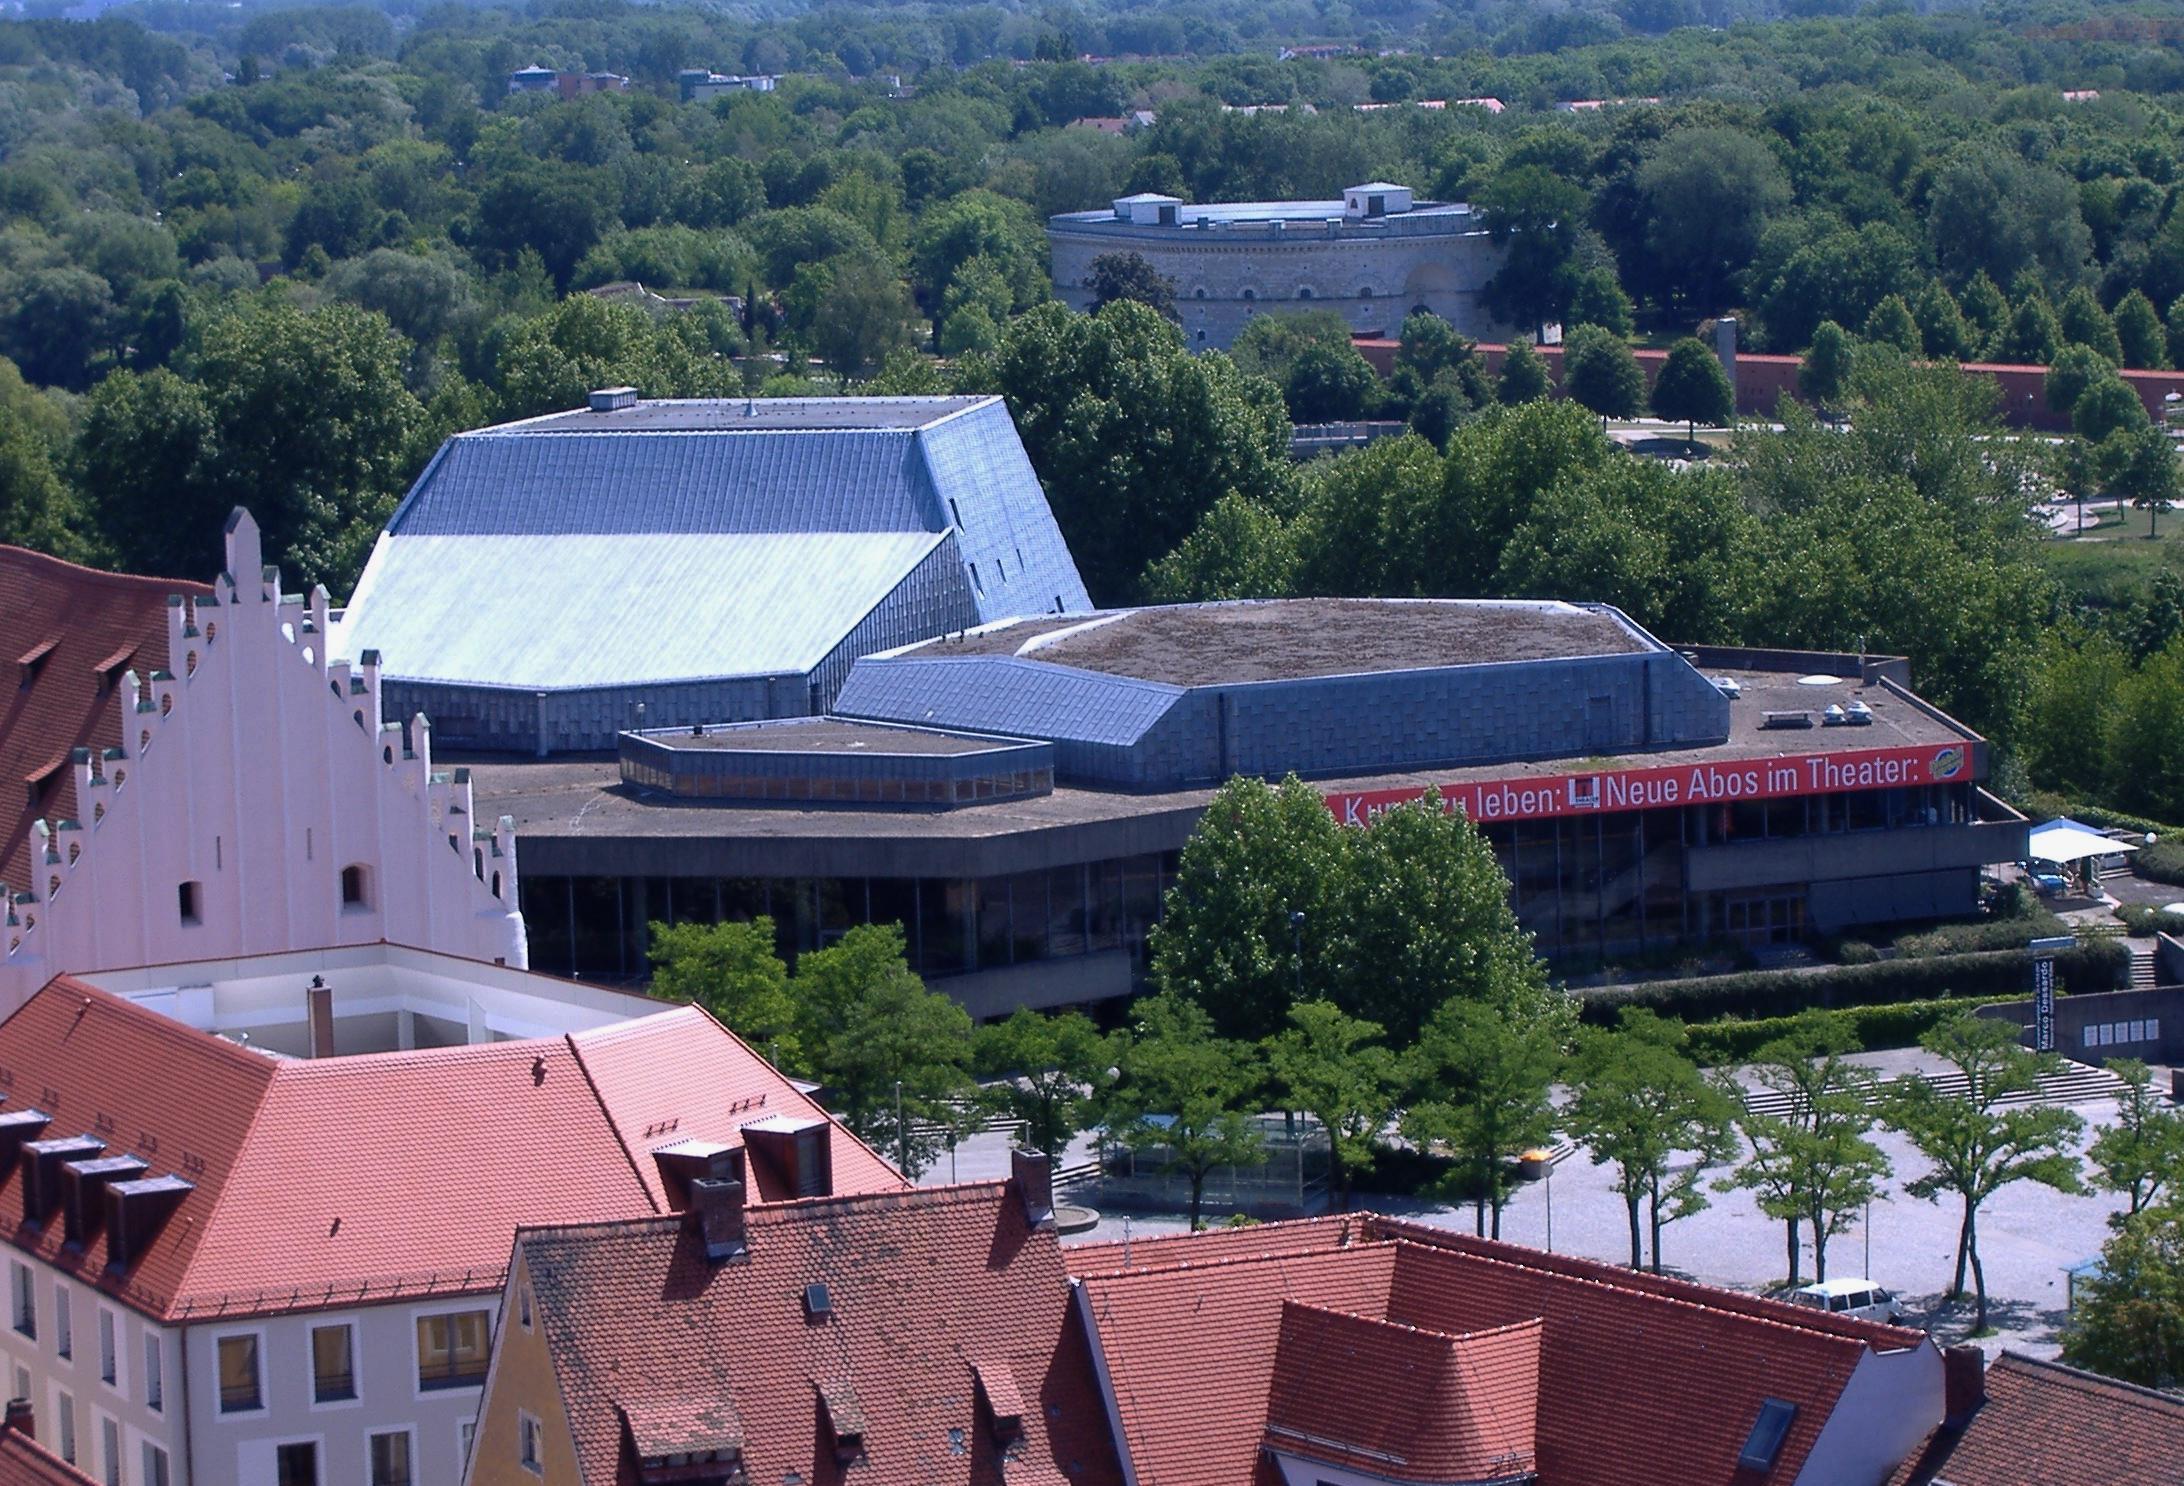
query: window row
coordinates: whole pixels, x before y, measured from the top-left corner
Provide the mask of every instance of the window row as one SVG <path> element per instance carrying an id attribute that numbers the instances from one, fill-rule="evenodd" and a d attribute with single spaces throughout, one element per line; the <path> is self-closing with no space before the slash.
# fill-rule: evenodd
<path id="1" fill-rule="evenodd" d="M 341 907 L 345 910 L 367 911 L 371 906 L 369 869 L 360 863 L 342 867 L 338 877 Z M 203 923 L 204 905 L 203 883 L 198 880 L 187 880 L 177 884 L 177 904 L 179 920 L 182 925 L 197 925 Z"/>
<path id="2" fill-rule="evenodd" d="M 415 1321 L 416 1388 L 422 1392 L 476 1386 L 484 1383 L 490 1349 L 490 1314 L 484 1309 L 421 1315 Z M 345 1403 L 360 1399 L 357 1330 L 353 1322 L 337 1321 L 312 1326 L 309 1331 L 309 1382 L 313 1404 Z M 217 1342 L 219 1408 L 222 1413 L 246 1413 L 266 1408 L 261 1333 L 243 1332 L 220 1337 Z"/>
<path id="3" fill-rule="evenodd" d="M 127 1390 L 123 1369 L 122 1320 L 120 1312 L 102 1305 L 96 1307 L 98 1380 L 119 1393 Z M 33 1341 L 40 1336 L 40 1313 L 36 1272 L 26 1263 L 10 1261 L 11 1324 L 16 1334 Z M 54 1279 L 49 1310 L 49 1333 L 55 1356 L 64 1361 L 76 1360 L 75 1311 L 71 1290 L 64 1280 Z M 150 1331 L 143 1337 L 141 1381 L 142 1400 L 154 1413 L 163 1411 L 163 1343 L 159 1334 Z"/>
<path id="4" fill-rule="evenodd" d="M 93 1430 L 97 1443 L 95 1458 L 83 1450 L 79 1440 L 79 1408 L 76 1400 L 67 1390 L 56 1388 L 53 1393 L 51 1419 L 36 1419 L 36 1427 L 63 1461 L 91 1475 L 105 1486 L 170 1486 L 170 1460 L 165 1448 L 149 1440 L 142 1440 L 137 1453 L 138 1471 L 133 1475 L 127 1472 L 124 1432 L 118 1419 L 99 1413 L 93 1413 Z M 27 1396 L 29 1381 L 27 1370 L 16 1368 L 17 1396 Z"/>

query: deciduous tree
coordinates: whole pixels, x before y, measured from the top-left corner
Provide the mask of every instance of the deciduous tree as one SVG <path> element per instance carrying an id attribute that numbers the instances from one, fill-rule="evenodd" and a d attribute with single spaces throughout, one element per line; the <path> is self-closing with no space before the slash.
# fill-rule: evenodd
<path id="1" fill-rule="evenodd" d="M 1433 1015 L 1406 1056 L 1406 1082 L 1413 1095 L 1403 1115 L 1404 1136 L 1428 1148 L 1445 1148 L 1455 1160 L 1455 1173 L 1473 1192 L 1476 1231 L 1500 1235 L 1501 1217 L 1512 1191 L 1508 1164 L 1512 1157 L 1551 1138 L 1558 1119 L 1549 1095 L 1568 1028 L 1562 1016 L 1525 1016 L 1479 1001 L 1449 1001 Z"/>
<path id="2" fill-rule="evenodd" d="M 1327 1134 L 1330 1147 L 1330 1187 L 1337 1210 L 1347 1210 L 1356 1178 L 1371 1167 L 1372 1146 L 1392 1117 L 1398 1091 L 1397 1055 L 1383 1044 L 1383 1029 L 1376 1023 L 1349 1016 L 1330 1000 L 1296 1002 L 1288 1011 L 1289 1026 L 1265 1041 L 1266 1059 L 1286 1104 L 1312 1116 Z"/>
<path id="3" fill-rule="evenodd" d="M 1165 1150 L 1167 1171 L 1185 1178 L 1189 1186 L 1189 1215 L 1192 1229 L 1201 1228 L 1205 1185 L 1209 1175 L 1225 1166 L 1252 1165 L 1264 1157 L 1264 1141 L 1243 1107 L 1257 1081 L 1248 1046 L 1218 1036 L 1211 1018 L 1196 1004 L 1172 995 L 1160 995 L 1141 1003 L 1135 1027 L 1119 1053 L 1119 1080 L 1107 1099 L 1106 1127 L 1124 1144 L 1137 1151 Z"/>
<path id="4" fill-rule="evenodd" d="M 2166 1107 L 2155 1089 L 2151 1070 L 2140 1060 L 2117 1059 L 2106 1065 L 2126 1086 L 2119 1097 L 2116 1123 L 2102 1129 L 2088 1147 L 2096 1187 L 2126 1196 L 2129 1216 L 2138 1214 L 2184 1182 L 2184 1113 Z"/>
<path id="5" fill-rule="evenodd" d="M 796 1030 L 798 1013 L 787 967 L 777 955 L 775 925 L 769 917 L 761 916 L 748 921 L 651 925 L 652 995 L 665 1000 L 702 1006 L 742 1039 L 779 1066 L 797 1072 L 810 1071 Z"/>
<path id="6" fill-rule="evenodd" d="M 983 1092 L 988 1106 L 1025 1123 L 1028 1142 L 1058 1164 L 1069 1142 L 1091 1123 L 1096 1099 L 1117 1050 L 1084 1014 L 1073 1011 L 1050 1015 L 1020 1007 L 1004 1020 L 978 1027 L 974 1042 L 974 1065 L 981 1076 L 991 1080 Z"/>
<path id="7" fill-rule="evenodd" d="M 1571 333 L 1564 345 L 1563 384 L 1568 396 L 1603 419 L 1635 417 L 1641 409 L 1645 391 L 1644 377 L 1625 341 L 1595 326 L 1584 326 Z"/>
<path id="8" fill-rule="evenodd" d="M 1734 415 L 1734 391 L 1716 355 L 1696 338 L 1684 337 L 1672 345 L 1651 393 L 1652 412 L 1663 420 L 1687 422 L 1687 441 L 1695 439 L 1695 423 L 1705 422 L 1712 426 L 1726 425 Z"/>
<path id="9" fill-rule="evenodd" d="M 2151 1388 L 2173 1389 L 2184 1385 L 2184 1206 L 2173 1201 L 2130 1217 L 2102 1249 L 2100 1270 L 2081 1283 L 2062 1336 L 2065 1361 Z"/>

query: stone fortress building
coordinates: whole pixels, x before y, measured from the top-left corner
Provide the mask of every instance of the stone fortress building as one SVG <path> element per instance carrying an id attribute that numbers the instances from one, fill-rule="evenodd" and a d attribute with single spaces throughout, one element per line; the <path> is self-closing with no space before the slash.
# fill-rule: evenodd
<path id="1" fill-rule="evenodd" d="M 1511 328 L 1488 313 L 1480 293 L 1508 256 L 1467 204 L 1418 201 L 1411 188 L 1384 181 L 1346 188 L 1341 200 L 1197 204 L 1150 193 L 1116 199 L 1110 209 L 1057 214 L 1047 222 L 1057 294 L 1076 310 L 1091 308 L 1093 262 L 1102 255 L 1135 253 L 1176 284 L 1176 309 L 1193 349 L 1225 349 L 1257 313 L 1333 310 L 1359 335 L 1392 336 L 1412 309 L 1430 310 L 1472 339 L 1503 340 Z"/>

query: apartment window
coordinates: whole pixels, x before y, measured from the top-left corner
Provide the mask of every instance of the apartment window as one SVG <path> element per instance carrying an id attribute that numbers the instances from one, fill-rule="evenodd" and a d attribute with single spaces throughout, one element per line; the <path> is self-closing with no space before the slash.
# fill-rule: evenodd
<path id="1" fill-rule="evenodd" d="M 370 1486 L 412 1486 L 413 1479 L 411 1464 L 411 1437 L 406 1431 L 371 1435 L 369 1439 Z"/>
<path id="2" fill-rule="evenodd" d="M 220 1403 L 222 1413 L 257 1410 L 263 1406 L 260 1378 L 259 1343 L 255 1333 L 220 1338 L 217 1345 Z"/>
<path id="3" fill-rule="evenodd" d="M 520 1462 L 523 1467 L 533 1472 L 543 1474 L 542 1455 L 542 1428 L 538 1419 L 528 1413 L 519 1411 L 519 1428 Z"/>
<path id="4" fill-rule="evenodd" d="M 56 1391 L 56 1443 L 58 1451 L 64 1461 L 73 1465 L 77 1460 L 74 1399 L 68 1393 Z"/>
<path id="5" fill-rule="evenodd" d="M 201 922 L 202 886 L 200 882 L 193 880 L 178 884 L 178 904 L 180 923 L 192 926 Z"/>
<path id="6" fill-rule="evenodd" d="M 417 1319 L 418 1387 L 427 1390 L 480 1385 L 485 1379 L 490 1346 L 488 1312 L 481 1310 L 423 1316 Z"/>
<path id="7" fill-rule="evenodd" d="M 72 1321 L 70 1297 L 64 1285 L 56 1281 L 54 1289 L 54 1336 L 57 1355 L 63 1359 L 71 1359 L 73 1355 Z"/>
<path id="8" fill-rule="evenodd" d="M 119 1386 L 117 1318 L 114 1313 L 101 1307 L 99 1311 L 99 1345 L 100 1379 L 110 1386 Z"/>
<path id="9" fill-rule="evenodd" d="M 316 1442 L 298 1442 L 276 1446 L 276 1486 L 318 1486 L 317 1447 Z"/>
<path id="10" fill-rule="evenodd" d="M 145 1401 L 147 1408 L 154 1412 L 163 1412 L 163 1355 L 161 1339 L 157 1333 L 148 1333 L 144 1340 L 144 1361 Z"/>
<path id="11" fill-rule="evenodd" d="M 311 1332 L 314 1401 L 320 1403 L 354 1400 L 357 1396 L 354 1366 L 354 1331 L 350 1325 L 343 1323 L 314 1327 Z"/>
<path id="12" fill-rule="evenodd" d="M 169 1462 L 166 1451 L 147 1441 L 142 1445 L 142 1486 L 170 1486 Z"/>
<path id="13" fill-rule="evenodd" d="M 37 1334 L 34 1277 L 28 1266 L 18 1262 L 11 1262 L 12 1323 L 16 1332 L 34 1340 Z"/>
<path id="14" fill-rule="evenodd" d="M 466 1465 L 471 1453 L 476 1429 L 475 1420 L 465 1420 L 459 1426 L 459 1446 L 461 1458 Z"/>
<path id="15" fill-rule="evenodd" d="M 122 1486 L 122 1437 L 117 1420 L 101 1416 L 99 1422 L 102 1479 L 106 1486 Z"/>

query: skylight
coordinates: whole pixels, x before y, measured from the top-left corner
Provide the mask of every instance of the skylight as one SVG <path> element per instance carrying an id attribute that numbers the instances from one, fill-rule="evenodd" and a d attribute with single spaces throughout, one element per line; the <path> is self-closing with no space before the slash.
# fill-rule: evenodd
<path id="1" fill-rule="evenodd" d="M 1763 1401 L 1757 1418 L 1738 1458 L 1738 1467 L 1763 1471 L 1772 1470 L 1797 1412 L 1796 1404 L 1771 1398 Z"/>

